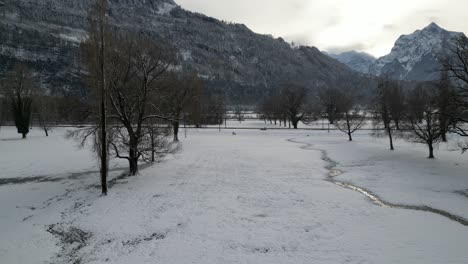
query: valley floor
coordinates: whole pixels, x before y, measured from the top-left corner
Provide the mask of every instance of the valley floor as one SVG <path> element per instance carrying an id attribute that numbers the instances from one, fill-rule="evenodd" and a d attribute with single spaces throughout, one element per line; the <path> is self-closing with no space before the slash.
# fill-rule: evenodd
<path id="1" fill-rule="evenodd" d="M 348 142 L 345 135 L 335 131 L 251 130 L 227 130 L 189 129 L 187 138 L 181 133 L 182 143 L 179 151 L 168 156 L 159 163 L 143 169 L 137 177 L 121 177 L 127 164 L 117 161 L 112 163 L 111 188 L 108 197 L 99 196 L 97 163 L 88 149 L 76 149 L 75 142 L 63 138 L 66 129 L 56 129 L 50 138 L 46 138 L 35 130 L 27 141 L 14 140 L 17 136 L 12 128 L 2 128 L 0 134 L 0 263 L 283 263 L 467 263 L 468 227 L 462 223 L 468 216 L 468 157 L 460 154 L 453 145 L 441 144 L 436 153 L 438 160 L 427 160 L 425 147 L 397 140 L 395 152 L 387 151 L 386 140 L 372 137 L 366 132 L 359 133 L 353 142 Z M 378 205 L 360 192 L 337 185 L 333 181 L 346 183 L 366 190 L 389 203 L 434 208 L 460 218 L 461 222 L 433 212 L 394 208 Z"/>

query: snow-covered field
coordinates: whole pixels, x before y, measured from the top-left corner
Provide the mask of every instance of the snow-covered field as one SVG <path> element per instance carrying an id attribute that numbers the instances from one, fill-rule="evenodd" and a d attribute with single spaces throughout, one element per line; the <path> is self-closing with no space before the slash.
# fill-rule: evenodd
<path id="1" fill-rule="evenodd" d="M 77 149 L 75 142 L 64 139 L 65 129 L 56 129 L 51 137 L 46 138 L 36 129 L 26 141 L 13 139 L 18 137 L 11 128 L 1 128 L 0 136 L 0 263 L 278 263 L 468 263 L 468 226 L 433 212 L 394 208 L 377 205 L 361 193 L 334 184 L 328 176 L 332 168 L 343 173 L 333 179 L 367 189 L 388 203 L 434 208 L 464 219 L 468 217 L 468 156 L 462 156 L 453 145 L 440 145 L 435 160 L 426 160 L 426 147 L 397 140 L 395 152 L 387 151 L 387 139 L 375 139 L 366 132 L 357 133 L 354 142 L 348 142 L 345 135 L 337 131 L 243 130 L 187 129 L 187 139 L 181 130 L 182 147 L 178 153 L 166 157 L 162 162 L 143 169 L 138 177 L 120 178 L 127 164 L 114 161 L 110 193 L 106 198 L 99 195 L 97 167 L 93 154 L 85 149 Z M 243 126 L 263 128 L 262 121 L 248 121 Z"/>

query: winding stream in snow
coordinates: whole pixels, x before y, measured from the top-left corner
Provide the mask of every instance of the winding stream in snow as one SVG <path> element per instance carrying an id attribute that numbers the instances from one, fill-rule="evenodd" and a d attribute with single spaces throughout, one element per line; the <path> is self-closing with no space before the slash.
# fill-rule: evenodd
<path id="1" fill-rule="evenodd" d="M 358 192 L 362 194 L 371 200 L 374 204 L 385 207 L 409 210 L 422 211 L 437 214 L 459 223 L 465 226 L 468 226 L 468 220 L 460 216 L 455 215 L 446 211 L 423 205 L 421 206 L 402 204 L 392 203 L 382 199 L 377 195 L 366 189 L 355 185 L 351 183 L 335 179 L 335 177 L 339 176 L 344 173 L 336 168 L 338 164 L 337 162 L 330 158 L 326 150 L 313 148 L 313 144 L 296 141 L 293 139 L 286 140 L 291 143 L 302 144 L 301 149 L 316 151 L 321 151 L 321 159 L 327 163 L 326 168 L 328 172 L 327 178 L 325 180 L 343 188 L 349 189 Z"/>

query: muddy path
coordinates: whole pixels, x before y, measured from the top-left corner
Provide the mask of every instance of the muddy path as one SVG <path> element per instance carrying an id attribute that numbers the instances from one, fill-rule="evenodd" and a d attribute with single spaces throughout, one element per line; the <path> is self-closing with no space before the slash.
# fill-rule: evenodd
<path id="1" fill-rule="evenodd" d="M 455 222 L 457 222 L 465 226 L 468 226 L 468 219 L 448 212 L 443 210 L 423 205 L 414 205 L 394 203 L 385 200 L 380 197 L 376 194 L 371 191 L 361 187 L 355 185 L 349 182 L 338 180 L 336 178 L 344 173 L 337 168 L 338 163 L 332 159 L 331 159 L 326 150 L 314 148 L 313 144 L 302 142 L 297 141 L 294 139 L 289 139 L 286 141 L 297 144 L 301 144 L 301 149 L 309 150 L 314 151 L 319 151 L 321 154 L 321 159 L 326 162 L 326 167 L 325 167 L 328 171 L 327 177 L 324 180 L 332 183 L 343 188 L 355 191 L 365 196 L 376 205 L 384 207 L 399 209 L 411 210 L 418 211 L 422 211 L 439 215 L 447 218 Z"/>

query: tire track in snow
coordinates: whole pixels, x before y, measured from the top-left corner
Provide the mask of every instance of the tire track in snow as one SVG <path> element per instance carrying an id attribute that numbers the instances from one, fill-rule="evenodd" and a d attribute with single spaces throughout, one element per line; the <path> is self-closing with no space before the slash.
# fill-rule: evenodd
<path id="1" fill-rule="evenodd" d="M 440 215 L 468 227 L 468 220 L 460 216 L 450 213 L 446 211 L 435 208 L 429 206 L 421 205 L 420 206 L 403 204 L 392 203 L 382 199 L 371 191 L 361 187 L 356 186 L 351 183 L 334 179 L 336 177 L 344 173 L 336 168 L 338 164 L 337 162 L 330 158 L 326 150 L 314 148 L 312 144 L 303 142 L 295 141 L 295 139 L 289 139 L 286 141 L 297 144 L 302 144 L 301 149 L 317 151 L 321 152 L 321 159 L 327 163 L 325 168 L 329 171 L 327 177 L 325 180 L 329 182 L 333 183 L 338 186 L 358 192 L 364 195 L 368 198 L 375 204 L 380 206 L 392 208 L 409 210 L 422 211 Z"/>

